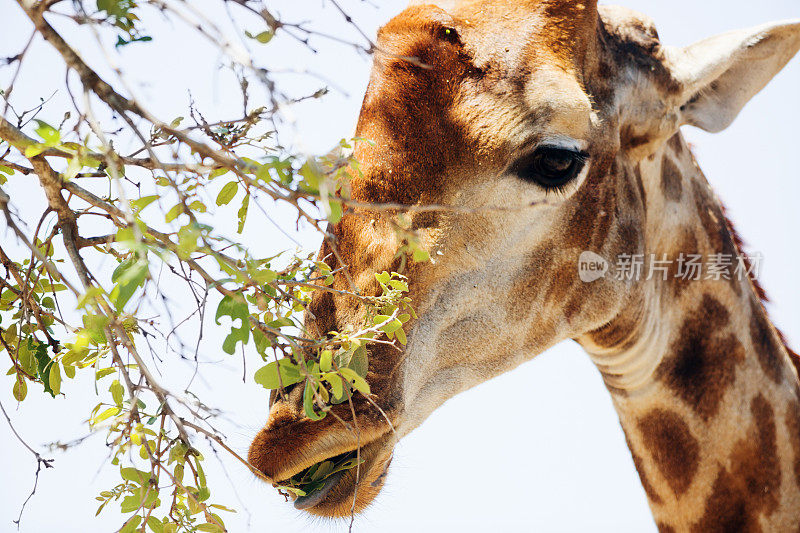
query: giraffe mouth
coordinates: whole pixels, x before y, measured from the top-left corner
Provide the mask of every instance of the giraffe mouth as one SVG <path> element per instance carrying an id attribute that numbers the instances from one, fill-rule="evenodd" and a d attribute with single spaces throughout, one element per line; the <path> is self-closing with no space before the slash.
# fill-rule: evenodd
<path id="1" fill-rule="evenodd" d="M 364 461 L 360 456 L 359 451 L 351 451 L 318 462 L 279 483 L 277 487 L 280 491 L 284 490 L 296 496 L 294 506 L 298 509 L 305 509 L 310 508 L 323 501 L 330 491 L 348 470 L 355 469 L 359 470 Z"/>
<path id="2" fill-rule="evenodd" d="M 392 457 L 393 447 L 389 438 L 385 437 L 362 446 L 358 452 L 355 450 L 330 457 L 322 456 L 312 465 L 283 479 L 274 485 L 280 492 L 294 500 L 294 507 L 312 514 L 329 517 L 346 517 L 362 511 L 379 493 L 384 483 Z"/>

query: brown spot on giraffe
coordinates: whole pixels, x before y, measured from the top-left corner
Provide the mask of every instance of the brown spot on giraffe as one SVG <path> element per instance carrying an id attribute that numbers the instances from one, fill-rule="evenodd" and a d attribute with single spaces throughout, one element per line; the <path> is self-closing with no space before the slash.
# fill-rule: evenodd
<path id="1" fill-rule="evenodd" d="M 629 150 L 633 150 L 651 143 L 653 139 L 650 135 L 637 133 L 636 130 L 630 127 L 626 127 L 621 133 L 621 139 L 620 139 L 622 148 Z"/>
<path id="2" fill-rule="evenodd" d="M 638 426 L 644 445 L 649 451 L 654 462 L 676 496 L 682 495 L 690 486 L 698 469 L 700 447 L 698 442 L 685 421 L 676 413 L 662 409 L 654 409 L 642 417 L 638 422 Z"/>
<path id="3" fill-rule="evenodd" d="M 584 295 L 579 291 L 571 296 L 564 307 L 563 316 L 569 322 L 579 315 L 584 306 L 584 303 L 586 299 Z"/>
<path id="4" fill-rule="evenodd" d="M 750 334 L 754 349 L 758 357 L 759 362 L 766 375 L 778 385 L 783 380 L 784 372 L 781 349 L 777 336 L 763 314 L 761 304 L 752 300 L 751 307 Z"/>
<path id="5" fill-rule="evenodd" d="M 673 355 L 665 359 L 656 371 L 657 377 L 700 415 L 704 420 L 708 420 L 715 415 L 723 396 L 735 379 L 736 365 L 744 359 L 744 348 L 735 336 L 718 332 L 729 324 L 729 312 L 719 301 L 712 296 L 705 294 L 696 309 L 688 315 L 672 344 L 671 350 Z"/>
<path id="6" fill-rule="evenodd" d="M 678 168 L 672 160 L 670 156 L 665 154 L 662 161 L 661 180 L 661 188 L 662 192 L 667 199 L 673 202 L 679 202 L 682 197 L 683 191 L 681 174 Z"/>
<path id="7" fill-rule="evenodd" d="M 681 134 L 674 134 L 668 141 L 668 145 L 672 150 L 676 157 L 680 158 L 683 154 L 684 150 L 684 145 Z"/>
<path id="8" fill-rule="evenodd" d="M 697 212 L 709 241 L 710 253 L 719 253 L 735 257 L 738 251 L 732 237 L 730 229 L 721 207 L 706 183 L 700 180 L 692 180 L 693 193 Z"/>
<path id="9" fill-rule="evenodd" d="M 623 254 L 636 254 L 641 253 L 643 243 L 642 240 L 642 231 L 638 226 L 630 222 L 624 222 L 619 225 L 617 231 L 617 237 L 620 243 L 620 249 L 617 251 L 618 255 Z"/>
<path id="10" fill-rule="evenodd" d="M 643 206 L 647 205 L 647 197 L 644 186 L 642 178 L 641 167 L 641 163 L 640 163 L 634 167 L 634 177 L 635 183 L 639 192 L 639 197 L 641 201 Z"/>
<path id="11" fill-rule="evenodd" d="M 616 175 L 621 175 L 622 178 L 620 184 L 621 191 L 620 195 L 624 194 L 627 206 L 631 206 L 642 205 L 637 195 L 636 186 L 630 169 L 626 166 L 616 166 L 612 168 L 612 172 Z"/>
<path id="12" fill-rule="evenodd" d="M 793 405 L 788 408 L 786 415 L 786 427 L 791 443 L 794 456 L 793 470 L 794 474 L 794 479 L 797 486 L 800 487 L 800 406 Z"/>
<path id="13" fill-rule="evenodd" d="M 632 451 L 633 447 L 630 442 L 626 434 L 626 442 L 631 452 L 633 462 L 639 476 L 644 490 L 650 501 L 656 504 L 661 504 L 663 501 L 648 477 L 644 467 L 644 462 L 638 454 Z"/>
<path id="14" fill-rule="evenodd" d="M 729 458 L 729 467 L 723 467 L 715 480 L 703 517 L 691 529 L 698 533 L 716 532 L 725 533 L 733 531 L 762 531 L 759 521 L 760 515 L 769 516 L 778 507 L 781 482 L 781 470 L 778 456 L 776 426 L 773 408 L 765 397 L 760 394 L 751 401 L 750 411 L 754 424 L 749 436 L 736 444 Z"/>
<path id="15" fill-rule="evenodd" d="M 549 286 L 545 295 L 544 302 L 546 306 L 560 306 L 566 299 L 575 286 L 579 281 L 577 267 L 577 263 L 573 262 L 569 262 L 561 264 L 552 276 Z"/>
<path id="16" fill-rule="evenodd" d="M 598 161 L 597 168 L 592 170 L 586 179 L 585 186 L 575 195 L 580 197 L 580 201 L 574 205 L 564 223 L 564 227 L 571 228 L 566 240 L 559 246 L 566 247 L 573 247 L 583 250 L 597 248 L 604 242 L 608 235 L 618 201 L 613 189 L 603 186 L 604 182 L 614 166 L 612 161 L 608 160 Z"/>
<path id="17" fill-rule="evenodd" d="M 684 227 L 680 231 L 680 235 L 677 240 L 677 245 L 673 251 L 669 254 L 670 263 L 667 281 L 672 288 L 674 297 L 679 298 L 692 284 L 696 282 L 694 273 L 689 271 L 688 262 L 690 257 L 701 255 L 696 235 L 692 229 Z M 679 271 L 682 267 L 683 271 Z"/>

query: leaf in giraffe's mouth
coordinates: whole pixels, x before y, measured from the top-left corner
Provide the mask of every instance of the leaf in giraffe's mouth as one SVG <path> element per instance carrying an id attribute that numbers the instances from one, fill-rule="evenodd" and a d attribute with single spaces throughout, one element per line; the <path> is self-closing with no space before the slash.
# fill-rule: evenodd
<path id="1" fill-rule="evenodd" d="M 275 486 L 280 491 L 287 491 L 296 495 L 295 506 L 299 509 L 311 507 L 323 500 L 327 494 L 344 474 L 348 470 L 353 469 L 365 460 L 358 460 L 356 451 L 352 451 L 328 459 L 315 464 Z"/>

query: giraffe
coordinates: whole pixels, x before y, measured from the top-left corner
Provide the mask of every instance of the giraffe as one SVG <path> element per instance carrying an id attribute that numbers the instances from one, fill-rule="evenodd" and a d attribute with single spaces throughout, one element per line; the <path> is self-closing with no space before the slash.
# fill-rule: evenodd
<path id="1" fill-rule="evenodd" d="M 573 339 L 583 347 L 597 367 L 610 393 L 655 520 L 661 531 L 797 531 L 800 524 L 800 362 L 767 317 L 762 290 L 752 276 L 735 275 L 734 266 L 746 268 L 740 242 L 679 130 L 686 124 L 714 133 L 727 128 L 745 104 L 800 50 L 800 22 L 779 22 L 719 35 L 684 48 L 662 45 L 652 20 L 639 13 L 586 0 L 465 0 L 411 5 L 379 31 L 376 57 L 358 122 L 357 135 L 374 141 L 356 147 L 361 172 L 350 183 L 354 201 L 408 205 L 411 224 L 435 260 L 408 264 L 405 272 L 418 317 L 409 323 L 407 346 L 370 346 L 368 379 L 373 398 L 332 407 L 337 416 L 314 422 L 303 416 L 302 386 L 271 402 L 269 420 L 250 445 L 249 463 L 278 482 L 316 463 L 359 448 L 364 465 L 333 479 L 314 500 L 301 505 L 312 514 L 334 517 L 365 509 L 383 487 L 395 444 L 452 396 L 510 370 L 561 341 Z M 335 246 L 325 241 L 318 255 L 334 268 L 347 267 L 335 276 L 333 288 L 377 295 L 375 272 L 398 269 L 400 240 L 392 225 L 397 212 L 357 207 L 330 228 Z M 305 323 L 310 336 L 362 325 L 368 311 L 358 300 L 330 291 L 315 292 Z M 655 276 L 601 276 L 591 281 L 582 280 L 578 268 L 583 254 L 606 259 L 637 256 L 670 259 Z M 687 279 L 675 269 L 687 256 L 734 258 L 718 275 Z M 359 433 L 346 430 L 341 422 L 357 422 Z M 426 211 L 427 204 L 451 208 Z M 642 267 L 656 272 L 654 259 Z"/>

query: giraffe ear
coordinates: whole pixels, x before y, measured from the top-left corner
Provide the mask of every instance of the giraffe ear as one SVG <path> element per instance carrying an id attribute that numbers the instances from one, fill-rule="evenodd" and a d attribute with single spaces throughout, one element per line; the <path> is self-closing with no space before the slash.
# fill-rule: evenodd
<path id="1" fill-rule="evenodd" d="M 719 132 L 730 125 L 747 102 L 765 86 L 789 61 L 800 50 L 800 19 L 768 24 L 749 29 L 730 32 L 710 38 L 684 48 L 664 48 L 668 67 L 681 88 L 679 102 L 681 123 L 693 125 L 710 132 Z"/>

